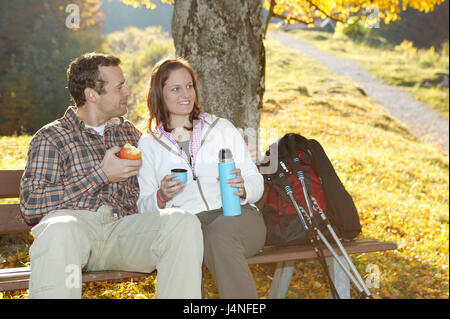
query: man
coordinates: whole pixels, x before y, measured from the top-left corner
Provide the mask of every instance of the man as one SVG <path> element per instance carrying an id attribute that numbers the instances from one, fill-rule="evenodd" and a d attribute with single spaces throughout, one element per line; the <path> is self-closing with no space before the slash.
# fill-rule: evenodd
<path id="1" fill-rule="evenodd" d="M 136 146 L 141 134 L 131 123 L 121 117 L 127 113 L 127 101 L 131 93 L 126 85 L 118 57 L 90 52 L 76 59 L 70 65 L 67 72 L 68 88 L 76 106 L 68 108 L 64 116 L 40 129 L 32 139 L 28 153 L 28 159 L 21 182 L 20 203 L 22 214 L 27 223 L 37 225 L 31 229 L 35 239 L 30 249 L 31 274 L 29 294 L 30 298 L 81 298 L 81 272 L 85 269 L 89 271 L 107 269 L 144 272 L 158 271 L 157 298 L 201 298 L 201 268 L 203 256 L 203 243 L 200 224 L 195 216 L 177 209 L 169 209 L 143 214 L 137 214 L 136 202 L 139 194 L 137 175 L 141 160 L 120 159 L 115 155 L 126 142 Z"/>

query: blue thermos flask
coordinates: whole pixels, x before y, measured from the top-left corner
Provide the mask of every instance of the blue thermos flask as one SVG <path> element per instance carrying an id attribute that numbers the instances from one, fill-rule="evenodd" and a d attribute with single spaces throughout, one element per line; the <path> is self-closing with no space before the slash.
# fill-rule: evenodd
<path id="1" fill-rule="evenodd" d="M 219 162 L 218 166 L 219 170 L 220 187 L 223 211 L 224 216 L 234 216 L 241 215 L 241 210 L 240 197 L 234 193 L 238 191 L 238 188 L 232 187 L 226 182 L 229 178 L 230 179 L 236 178 L 236 174 L 232 174 L 229 172 L 235 169 L 235 163 L 233 159 L 231 151 L 228 149 L 221 149 L 219 152 Z"/>

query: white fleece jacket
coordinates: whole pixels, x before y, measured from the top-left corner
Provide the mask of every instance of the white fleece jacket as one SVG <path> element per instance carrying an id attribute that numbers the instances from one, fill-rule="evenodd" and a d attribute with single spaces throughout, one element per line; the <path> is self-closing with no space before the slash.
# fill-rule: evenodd
<path id="1" fill-rule="evenodd" d="M 187 182 L 183 189 L 178 193 L 166 204 L 166 208 L 173 207 L 178 207 L 184 210 L 195 214 L 207 210 L 217 209 L 222 207 L 219 182 L 217 178 L 219 174 L 218 169 L 218 160 L 219 150 L 223 148 L 229 148 L 232 152 L 236 167 L 241 169 L 244 180 L 247 197 L 241 201 L 241 205 L 254 203 L 260 199 L 264 190 L 264 181 L 256 166 L 252 161 L 250 154 L 241 135 L 230 121 L 210 115 L 205 120 L 205 125 L 202 132 L 202 143 L 192 166 L 179 154 L 176 147 L 164 136 L 160 132 L 155 135 L 147 133 L 142 135 L 137 146 L 142 152 L 142 164 L 139 171 L 138 180 L 140 188 L 140 193 L 137 203 L 138 209 L 140 213 L 158 212 L 156 193 L 164 176 L 170 173 L 171 169 L 178 168 L 184 168 L 188 170 L 188 177 Z"/>

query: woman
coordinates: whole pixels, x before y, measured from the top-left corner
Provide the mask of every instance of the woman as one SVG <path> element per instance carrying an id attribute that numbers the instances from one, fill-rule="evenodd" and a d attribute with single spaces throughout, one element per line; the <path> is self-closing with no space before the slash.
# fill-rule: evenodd
<path id="1" fill-rule="evenodd" d="M 197 216 L 201 222 L 204 239 L 204 261 L 215 281 L 221 298 L 258 298 L 252 274 L 245 258 L 255 254 L 264 246 L 266 230 L 262 215 L 253 204 L 262 196 L 264 188 L 263 178 L 252 161 L 248 150 L 240 133 L 229 121 L 200 111 L 195 73 L 187 61 L 181 58 L 162 60 L 155 65 L 152 72 L 147 102 L 149 111 L 148 133 L 144 134 L 139 141 L 139 148 L 142 152 L 142 164 L 138 177 L 140 188 L 138 206 L 139 212 L 150 212 L 169 207 L 178 207 Z M 221 148 L 230 148 L 237 167 L 232 173 L 236 174 L 236 178 L 228 180 L 229 185 L 238 189 L 236 193 L 241 199 L 242 214 L 234 217 L 223 217 L 218 170 L 218 155 Z M 169 173 L 175 168 L 183 168 L 187 170 L 188 176 L 186 184 L 181 184 L 181 180 L 171 181 L 178 175 Z"/>

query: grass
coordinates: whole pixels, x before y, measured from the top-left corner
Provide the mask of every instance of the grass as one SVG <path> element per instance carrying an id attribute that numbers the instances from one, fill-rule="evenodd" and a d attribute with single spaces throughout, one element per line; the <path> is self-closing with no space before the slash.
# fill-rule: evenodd
<path id="1" fill-rule="evenodd" d="M 309 43 L 320 49 L 333 53 L 338 56 L 356 61 L 364 68 L 389 84 L 400 87 L 408 91 L 421 101 L 440 112 L 445 118 L 449 119 L 449 88 L 440 88 L 439 84 L 442 80 L 443 74 L 449 75 L 449 60 L 448 41 L 442 48 L 416 49 L 410 41 L 405 41 L 396 46 L 387 44 L 382 38 L 367 37 L 366 41 L 356 42 L 343 35 L 338 27 L 335 34 L 318 31 L 294 30 L 289 32 L 290 36 Z"/>
<path id="2" fill-rule="evenodd" d="M 363 278 L 370 274 L 370 267 L 377 266 L 380 272 L 380 287 L 370 289 L 375 298 L 449 298 L 448 242 L 449 214 L 449 169 L 448 156 L 440 150 L 417 139 L 400 123 L 390 116 L 385 109 L 361 93 L 356 85 L 349 80 L 331 73 L 309 57 L 288 49 L 275 41 L 267 40 L 266 90 L 263 113 L 261 119 L 261 133 L 269 132 L 261 142 L 262 149 L 287 132 L 296 132 L 319 141 L 327 152 L 340 178 L 353 198 L 359 213 L 363 230 L 359 238 L 375 238 L 380 240 L 397 242 L 398 247 L 396 251 L 368 253 L 351 257 Z M 153 277 L 140 280 L 83 284 L 83 298 L 155 298 L 155 281 Z M 286 298 L 328 298 L 328 287 L 321 268 L 317 261 L 298 262 Z M 16 145 L 10 156 L 0 158 L 0 168 L 22 167 L 29 137 L 1 137 L 0 149 L 9 149 Z M 251 266 L 260 297 L 267 298 L 275 264 Z M 209 272 L 204 268 L 205 298 L 219 298 L 217 290 Z M 27 254 L 11 256 L 2 266 L 11 267 L 21 262 L 26 263 Z M 8 292 L 4 298 L 26 298 L 26 292 Z"/>
<path id="3" fill-rule="evenodd" d="M 0 150 L 2 150 L 2 155 L 0 158 L 0 169 L 21 169 L 25 167 L 26 161 L 26 156 L 28 149 L 29 143 L 32 137 L 28 135 L 23 135 L 21 136 L 0 136 Z"/>
<path id="4" fill-rule="evenodd" d="M 335 76 L 308 57 L 283 48 L 278 44 L 269 41 L 267 46 L 268 66 L 267 91 L 261 127 L 278 127 L 280 136 L 288 132 L 298 132 L 308 137 L 317 139 L 324 147 L 345 186 L 352 196 L 359 211 L 363 228 L 362 237 L 396 242 L 400 248 L 394 252 L 363 254 L 355 257 L 355 263 L 363 275 L 367 268 L 372 262 L 379 266 L 383 279 L 380 290 L 375 291 L 375 296 L 383 298 L 448 298 L 448 159 L 443 152 L 418 140 L 400 123 L 391 117 L 382 107 L 360 93 L 356 85 L 344 77 Z M 307 277 L 300 287 L 307 287 L 317 295 L 326 296 L 326 288 L 314 289 L 314 283 L 307 283 Z M 295 274 L 301 278 L 305 265 L 298 265 Z M 316 271 L 320 273 L 320 268 L 315 264 Z"/>

